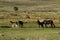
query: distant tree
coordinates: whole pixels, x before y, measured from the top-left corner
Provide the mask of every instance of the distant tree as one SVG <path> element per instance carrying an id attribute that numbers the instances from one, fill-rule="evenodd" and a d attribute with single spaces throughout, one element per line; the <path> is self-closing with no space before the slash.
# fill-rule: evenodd
<path id="1" fill-rule="evenodd" d="M 18 11 L 18 7 L 14 7 L 14 11 Z"/>

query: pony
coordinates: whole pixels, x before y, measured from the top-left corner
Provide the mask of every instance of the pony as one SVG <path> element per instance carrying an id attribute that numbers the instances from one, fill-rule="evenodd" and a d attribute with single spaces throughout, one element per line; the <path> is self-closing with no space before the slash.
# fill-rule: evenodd
<path id="1" fill-rule="evenodd" d="M 21 24 L 21 28 L 23 28 L 23 21 L 18 21 L 19 27 Z"/>
<path id="2" fill-rule="evenodd" d="M 39 26 L 40 29 L 40 26 L 44 28 L 43 26 L 43 22 L 40 22 L 38 19 L 37 22 Z"/>
<path id="3" fill-rule="evenodd" d="M 16 21 L 10 21 L 11 24 L 13 28 L 16 27 L 18 27 L 18 25 Z"/>
<path id="4" fill-rule="evenodd" d="M 53 20 L 49 19 L 50 20 L 46 19 L 42 22 L 44 22 L 46 29 L 47 27 L 47 25 L 50 24 L 52 28 L 55 28 L 55 24 L 54 24 Z"/>
<path id="5" fill-rule="evenodd" d="M 47 19 L 43 20 L 41 23 L 38 19 L 37 22 L 39 26 L 40 29 L 40 24 L 42 28 L 43 27 L 44 29 L 44 24 L 47 29 L 47 25 L 50 24 L 52 28 L 55 28 L 55 26 L 53 22 L 53 20 L 48 19 L 50 20 Z"/>

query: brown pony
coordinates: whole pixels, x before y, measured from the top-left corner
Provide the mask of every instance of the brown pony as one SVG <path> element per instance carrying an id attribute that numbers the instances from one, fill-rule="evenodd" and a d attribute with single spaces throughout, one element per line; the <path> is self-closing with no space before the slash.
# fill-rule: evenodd
<path id="1" fill-rule="evenodd" d="M 49 24 L 50 24 L 52 28 L 55 28 L 55 26 L 53 22 L 54 21 L 49 19 L 48 21 L 47 19 L 43 21 L 45 25 L 46 28 L 48 23 Z"/>
<path id="2" fill-rule="evenodd" d="M 53 22 L 53 20 L 48 19 L 50 20 L 45 19 L 45 21 L 44 19 L 41 23 L 38 19 L 37 22 L 40 28 L 40 24 L 42 28 L 43 26 L 44 28 L 44 24 L 47 29 L 47 25 L 50 24 L 52 28 L 55 28 L 55 26 Z"/>
<path id="3" fill-rule="evenodd" d="M 14 27 L 18 27 L 17 24 L 18 23 L 14 21 L 10 21 L 10 22 L 13 28 Z"/>

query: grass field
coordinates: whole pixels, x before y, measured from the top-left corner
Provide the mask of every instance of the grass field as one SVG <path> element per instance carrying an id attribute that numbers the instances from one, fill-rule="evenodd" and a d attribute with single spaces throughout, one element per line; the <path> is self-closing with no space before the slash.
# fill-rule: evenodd
<path id="1" fill-rule="evenodd" d="M 3 27 L 8 27 L 6 26 L 11 27 L 11 25 L 9 25 L 5 23 L 6 24 L 1 23 L 0 26 L 0 40 L 60 40 L 60 24 L 59 27 L 56 23 L 56 28 L 42 28 L 38 28 L 38 25 L 35 23 L 26 23 L 24 24 L 24 28 L 19 28 L 21 27 L 17 28 L 5 28 Z M 49 27 L 49 25 L 47 26 Z"/>
<path id="2" fill-rule="evenodd" d="M 0 28 L 0 40 L 60 40 L 60 28 Z"/>

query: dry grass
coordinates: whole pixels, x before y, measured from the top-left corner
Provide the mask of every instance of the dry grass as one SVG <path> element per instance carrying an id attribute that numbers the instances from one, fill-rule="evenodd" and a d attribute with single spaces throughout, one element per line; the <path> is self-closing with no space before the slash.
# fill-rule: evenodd
<path id="1" fill-rule="evenodd" d="M 38 20 L 36 19 L 41 19 L 39 20 L 44 19 L 49 19 L 56 20 L 53 22 L 60 22 L 60 14 L 59 13 L 51 12 L 35 12 L 31 13 L 33 12 L 28 13 L 28 12 L 26 13 L 22 12 L 23 13 L 18 12 L 14 13 L 16 12 L 0 12 L 0 20 L 9 21 L 10 20 L 14 20 L 18 21 L 19 20 L 23 20 L 24 22 L 28 21 L 32 22 Z M 30 18 L 30 19 L 27 18 L 27 14 Z"/>

